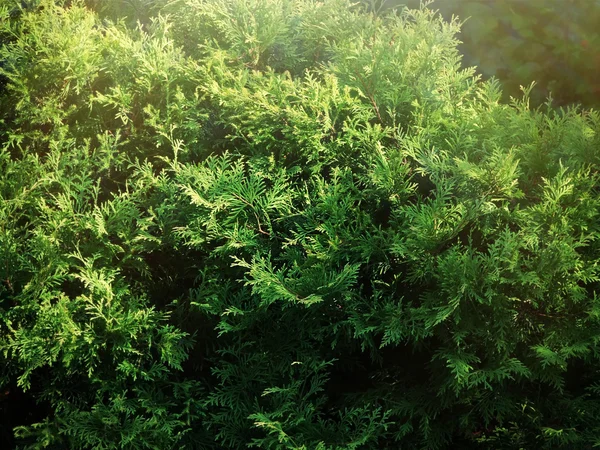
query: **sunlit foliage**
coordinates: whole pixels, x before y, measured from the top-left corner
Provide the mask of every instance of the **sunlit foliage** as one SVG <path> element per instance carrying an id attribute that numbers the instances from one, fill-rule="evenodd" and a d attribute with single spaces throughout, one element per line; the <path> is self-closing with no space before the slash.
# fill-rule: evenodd
<path id="1" fill-rule="evenodd" d="M 2 431 L 11 444 L 30 449 L 341 449 L 584 449 L 600 445 L 600 304 L 595 293 L 598 281 L 600 115 L 595 111 L 530 109 L 529 90 L 505 104 L 497 81 L 480 82 L 473 69 L 463 70 L 457 47 L 458 22 L 447 22 L 426 9 L 376 15 L 346 0 L 194 0 L 109 2 L 0 0 L 0 404 Z"/>

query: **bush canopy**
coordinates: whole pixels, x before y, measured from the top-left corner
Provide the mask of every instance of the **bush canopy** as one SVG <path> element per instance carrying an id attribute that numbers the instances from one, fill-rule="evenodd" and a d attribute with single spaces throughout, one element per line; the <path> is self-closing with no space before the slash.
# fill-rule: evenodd
<path id="1" fill-rule="evenodd" d="M 589 449 L 600 445 L 600 301 L 596 295 L 600 266 L 600 114 L 590 109 L 529 108 L 529 85 L 520 97 L 504 103 L 498 81 L 481 81 L 472 69 L 462 69 L 458 46 L 459 21 L 446 21 L 426 8 L 375 13 L 347 0 L 207 0 L 119 1 L 0 0 L 0 430 L 5 449 L 283 449 L 296 450 L 409 449 Z"/>

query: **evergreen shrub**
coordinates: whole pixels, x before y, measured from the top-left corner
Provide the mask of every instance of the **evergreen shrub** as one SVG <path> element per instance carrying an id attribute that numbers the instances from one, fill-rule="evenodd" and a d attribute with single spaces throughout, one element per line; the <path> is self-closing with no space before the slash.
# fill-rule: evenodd
<path id="1" fill-rule="evenodd" d="M 600 245 L 600 116 L 597 111 L 528 106 L 530 87 L 505 104 L 497 81 L 479 81 L 474 69 L 462 69 L 457 46 L 458 21 L 447 22 L 426 8 L 375 14 L 346 0 L 170 0 L 151 2 L 143 16 L 118 16 L 115 2 L 31 0 L 0 0 L 0 423 L 4 448 L 43 449 L 429 449 L 587 449 L 600 445 L 600 301 L 597 297 Z"/>

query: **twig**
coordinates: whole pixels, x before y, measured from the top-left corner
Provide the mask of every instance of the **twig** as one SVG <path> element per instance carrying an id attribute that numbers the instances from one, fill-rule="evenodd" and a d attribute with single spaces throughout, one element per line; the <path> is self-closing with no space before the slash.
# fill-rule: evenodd
<path id="1" fill-rule="evenodd" d="M 353 71 L 359 80 L 364 90 L 366 95 L 374 109 L 380 123 L 383 124 L 383 120 L 380 113 L 378 106 L 375 101 L 374 97 L 369 86 L 365 83 L 364 78 L 357 71 Z"/>
<path id="2" fill-rule="evenodd" d="M 235 193 L 231 194 L 236 198 L 244 203 L 250 207 L 257 221 L 258 231 L 261 233 L 270 237 L 271 236 L 268 232 L 263 230 L 261 226 L 260 220 L 258 214 L 257 214 L 253 205 L 242 197 Z"/>

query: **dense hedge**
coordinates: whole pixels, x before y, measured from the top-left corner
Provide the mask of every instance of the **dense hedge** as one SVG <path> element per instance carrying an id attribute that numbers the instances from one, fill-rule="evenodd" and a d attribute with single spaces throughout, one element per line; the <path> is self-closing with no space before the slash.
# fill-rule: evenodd
<path id="1" fill-rule="evenodd" d="M 426 9 L 374 15 L 346 0 L 181 0 L 149 2 L 138 26 L 96 1 L 0 1 L 0 426 L 4 445 L 33 449 L 366 449 L 586 449 L 600 445 L 600 302 L 597 297 L 600 245 L 600 115 L 595 111 L 530 109 L 527 95 L 503 104 L 498 82 L 480 82 L 471 70 L 462 70 L 456 44 L 457 22 L 446 22 Z"/>

